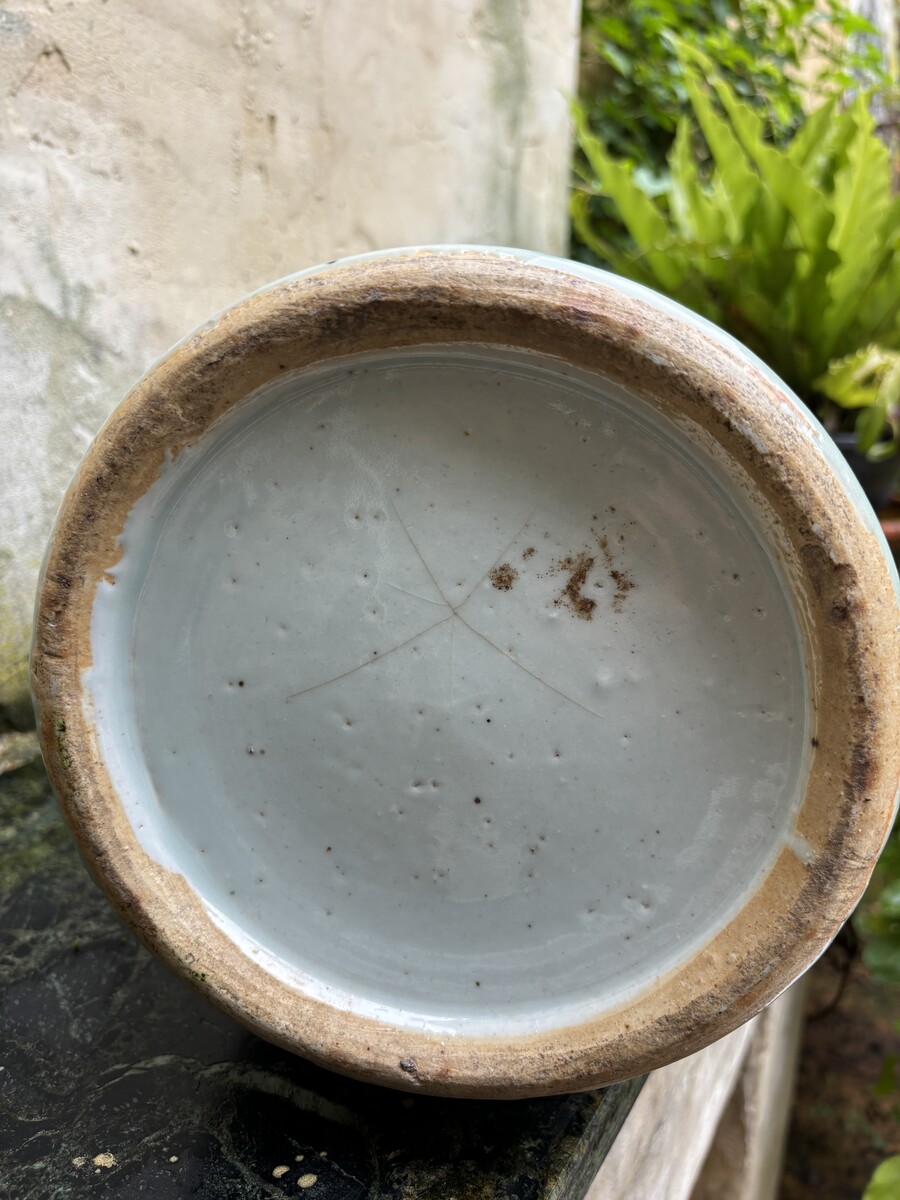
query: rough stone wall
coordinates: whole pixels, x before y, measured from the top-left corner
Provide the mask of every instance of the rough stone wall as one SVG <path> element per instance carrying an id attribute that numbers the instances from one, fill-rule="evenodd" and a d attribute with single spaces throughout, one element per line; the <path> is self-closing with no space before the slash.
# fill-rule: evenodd
<path id="1" fill-rule="evenodd" d="M 366 249 L 444 241 L 510 244 L 564 254 L 569 146 L 566 95 L 574 90 L 578 4 L 569 0 L 315 0 L 32 0 L 0 13 L 0 599 L 0 727 L 29 723 L 26 663 L 35 580 L 52 516 L 73 469 L 97 428 L 132 381 L 172 342 L 243 293 L 305 265 Z"/>

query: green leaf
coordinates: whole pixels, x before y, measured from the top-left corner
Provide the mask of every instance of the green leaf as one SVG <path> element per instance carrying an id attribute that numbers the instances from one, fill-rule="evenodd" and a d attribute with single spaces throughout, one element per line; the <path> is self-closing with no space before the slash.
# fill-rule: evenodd
<path id="1" fill-rule="evenodd" d="M 730 240 L 737 244 L 744 235 L 746 216 L 755 203 L 759 190 L 759 180 L 750 166 L 729 124 L 716 113 L 707 94 L 699 83 L 693 70 L 685 72 L 685 82 L 694 112 L 714 160 L 718 180 L 727 203 L 725 207 L 726 229 Z"/>
<path id="2" fill-rule="evenodd" d="M 833 95 L 808 116 L 785 150 L 789 159 L 800 168 L 804 167 L 808 161 L 820 148 L 833 118 L 838 98 Z"/>
<path id="3" fill-rule="evenodd" d="M 601 55 L 620 75 L 627 77 L 632 75 L 634 64 L 632 59 L 614 43 L 610 42 L 598 48 Z"/>
<path id="4" fill-rule="evenodd" d="M 895 251 L 885 254 L 873 277 L 867 285 L 864 292 L 857 297 L 857 308 L 852 320 L 845 326 L 834 346 L 834 351 L 839 352 L 868 339 L 877 339 L 881 345 L 891 348 L 900 348 L 900 256 L 900 252 Z"/>
<path id="5" fill-rule="evenodd" d="M 863 359 L 835 367 L 847 355 L 900 353 L 900 199 L 892 200 L 884 150 L 874 132 L 864 96 L 842 112 L 834 80 L 852 74 L 851 59 L 825 39 L 831 0 L 762 0 L 706 0 L 698 6 L 683 0 L 585 0 L 585 8 L 623 22 L 636 49 L 631 79 L 615 76 L 612 88 L 593 100 L 590 119 L 580 120 L 578 171 L 588 185 L 572 200 L 573 230 L 593 252 L 625 275 L 662 290 L 728 329 L 768 361 L 805 398 L 855 409 L 860 437 L 872 457 L 896 452 L 900 432 L 900 398 L 891 400 L 900 384 L 881 358 L 860 375 Z M 832 79 L 809 117 L 803 117 L 800 94 L 784 65 L 804 60 L 817 45 Z M 703 153 L 685 105 L 690 107 L 708 152 Z M 673 132 L 666 166 L 661 159 L 669 128 Z M 714 1 L 728 17 L 711 17 Z M 624 41 L 622 27 L 606 42 Z"/>
<path id="6" fill-rule="evenodd" d="M 803 245 L 814 259 L 818 259 L 825 247 L 833 222 L 833 217 L 826 205 L 822 193 L 812 186 L 798 165 L 784 152 L 764 142 L 762 122 L 749 106 L 739 100 L 721 78 L 713 76 L 712 83 L 720 102 L 728 115 L 743 149 L 757 168 L 763 185 L 794 220 Z"/>
<path id="7" fill-rule="evenodd" d="M 865 18 L 844 10 L 840 24 L 843 33 L 849 36 L 857 35 L 878 36 L 878 30 Z"/>
<path id="8" fill-rule="evenodd" d="M 584 191 L 574 189 L 570 196 L 570 214 L 575 231 L 582 242 L 602 261 L 612 265 L 617 255 L 615 248 L 609 243 L 598 237 L 594 230 L 590 212 L 590 196 Z"/>
<path id="9" fill-rule="evenodd" d="M 607 38 L 612 40 L 624 48 L 629 48 L 633 46 L 633 36 L 632 31 L 626 22 L 618 16 L 609 16 L 598 24 L 598 31 Z"/>
<path id="10" fill-rule="evenodd" d="M 673 290 L 680 283 L 683 273 L 670 257 L 659 253 L 655 247 L 669 238 L 669 228 L 665 216 L 633 180 L 628 165 L 611 157 L 598 139 L 589 130 L 583 109 L 575 105 L 573 111 L 577 141 L 585 155 L 603 194 L 612 198 L 625 225 L 653 273 L 664 288 Z"/>
<path id="11" fill-rule="evenodd" d="M 813 381 L 813 387 L 842 407 L 848 409 L 868 407 L 876 403 L 879 392 L 879 372 L 886 366 L 885 351 L 877 345 L 869 345 L 841 359 L 836 359 L 829 363 L 827 372 Z"/>
<path id="12" fill-rule="evenodd" d="M 682 118 L 679 123 L 670 160 L 670 185 L 669 204 L 676 225 L 683 238 L 701 240 L 708 244 L 718 244 L 724 241 L 727 216 L 723 208 L 716 204 L 715 197 L 722 198 L 721 192 L 708 195 L 702 185 L 692 153 L 690 124 L 686 118 Z"/>
<path id="13" fill-rule="evenodd" d="M 863 1195 L 862 1200 L 900 1200 L 900 1155 L 889 1158 L 876 1169 Z"/>
<path id="14" fill-rule="evenodd" d="M 874 133 L 871 118 L 860 97 L 842 119 L 854 122 L 855 133 L 846 150 L 846 160 L 836 174 L 831 204 L 835 220 L 828 243 L 839 260 L 828 281 L 828 304 L 822 320 L 822 339 L 825 349 L 830 352 L 839 342 L 845 326 L 853 320 L 860 295 L 872 277 L 879 263 L 883 246 L 882 227 L 890 208 L 890 166 L 888 150 Z"/>
<path id="15" fill-rule="evenodd" d="M 854 428 L 856 437 L 857 447 L 860 453 L 867 454 L 878 440 L 886 427 L 887 423 L 885 410 L 878 405 L 872 406 L 860 409 Z"/>
<path id="16" fill-rule="evenodd" d="M 883 461 L 896 455 L 900 449 L 900 442 L 898 442 L 898 438 L 895 436 L 890 439 L 877 442 L 869 451 L 866 457 L 873 462 Z"/>
<path id="17" fill-rule="evenodd" d="M 583 191 L 573 191 L 570 197 L 570 213 L 574 229 L 582 242 L 600 261 L 616 273 L 621 274 L 649 287 L 656 287 L 656 280 L 652 272 L 640 263 L 622 253 L 620 249 L 597 234 L 590 210 L 590 195 Z"/>
<path id="18" fill-rule="evenodd" d="M 854 425 L 858 450 L 873 459 L 889 457 L 895 452 L 900 423 L 900 352 L 877 345 L 871 345 L 828 365 L 828 371 L 813 382 L 817 389 L 843 408 L 860 410 Z M 884 434 L 889 428 L 892 434 L 891 439 L 885 439 Z M 891 894 L 886 893 L 888 906 Z M 889 913 L 889 908 L 882 907 L 885 913 Z"/>
<path id="19" fill-rule="evenodd" d="M 632 178 L 635 184 L 651 199 L 667 194 L 671 186 L 669 172 L 655 173 L 647 166 L 636 166 L 632 174 Z"/>

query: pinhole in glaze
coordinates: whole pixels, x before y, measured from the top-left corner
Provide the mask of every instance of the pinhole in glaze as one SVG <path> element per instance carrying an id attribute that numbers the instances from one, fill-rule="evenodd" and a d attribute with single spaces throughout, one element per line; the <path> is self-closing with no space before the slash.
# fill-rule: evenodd
<path id="1" fill-rule="evenodd" d="M 402 1088 L 457 1095 L 517 1096 L 597 1086 L 692 1052 L 753 1014 L 810 964 L 849 913 L 889 828 L 897 787 L 897 583 L 866 503 L 803 407 L 748 352 L 682 308 L 601 273 L 519 252 L 440 248 L 348 259 L 263 289 L 186 340 L 138 384 L 97 439 L 66 498 L 48 554 L 36 628 L 35 689 L 49 769 L 85 855 L 115 904 L 172 967 L 262 1035 L 343 1072 Z"/>

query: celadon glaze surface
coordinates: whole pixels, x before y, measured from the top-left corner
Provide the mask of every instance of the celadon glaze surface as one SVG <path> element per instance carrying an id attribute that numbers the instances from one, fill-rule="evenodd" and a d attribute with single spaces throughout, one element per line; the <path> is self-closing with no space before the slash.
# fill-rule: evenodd
<path id="1" fill-rule="evenodd" d="M 221 929 L 284 981 L 338 1005 L 406 1024 L 487 1034 L 568 1025 L 633 994 L 707 942 L 757 885 L 793 832 L 808 743 L 804 670 L 797 629 L 779 572 L 724 481 L 670 423 L 615 385 L 540 356 L 471 348 L 381 354 L 284 378 L 249 397 L 196 446 L 182 453 L 134 507 L 122 534 L 123 556 L 97 589 L 88 695 L 114 782 L 147 853 L 191 881 Z"/>

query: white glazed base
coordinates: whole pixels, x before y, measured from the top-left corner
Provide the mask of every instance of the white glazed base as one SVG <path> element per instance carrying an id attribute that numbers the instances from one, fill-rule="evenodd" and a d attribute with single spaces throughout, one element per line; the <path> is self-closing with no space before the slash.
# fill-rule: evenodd
<path id="1" fill-rule="evenodd" d="M 128 517 L 121 560 L 97 588 L 86 696 L 113 782 L 146 852 L 190 881 L 219 927 L 268 971 L 305 993 L 403 1027 L 490 1035 L 556 1028 L 580 1022 L 640 992 L 711 939 L 747 900 L 785 845 L 805 856 L 793 829 L 809 747 L 805 674 L 799 637 L 779 573 L 724 482 L 669 421 L 611 383 L 537 355 L 474 348 L 390 352 L 284 378 L 249 398 L 167 467 Z"/>

